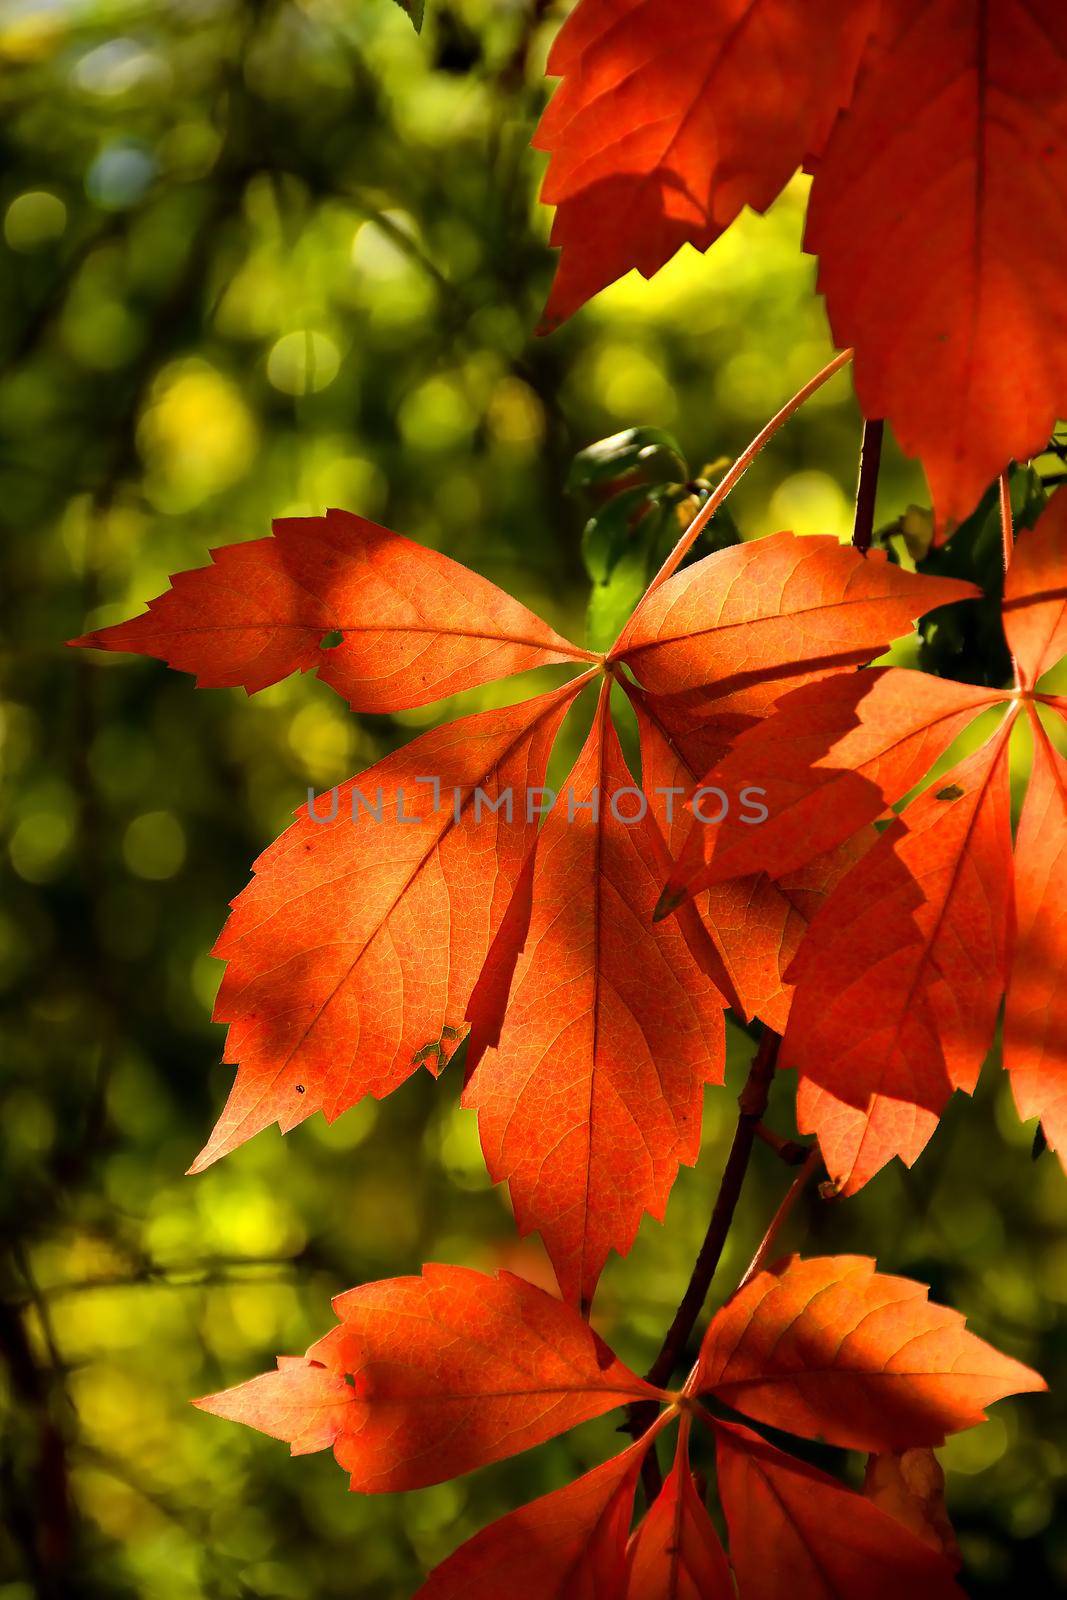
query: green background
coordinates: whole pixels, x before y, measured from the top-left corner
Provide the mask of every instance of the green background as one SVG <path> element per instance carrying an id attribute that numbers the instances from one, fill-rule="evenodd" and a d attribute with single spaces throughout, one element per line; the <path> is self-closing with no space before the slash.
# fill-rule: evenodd
<path id="1" fill-rule="evenodd" d="M 283 1138 L 273 1128 L 196 1180 L 181 1176 L 207 1134 L 231 1081 L 209 1013 L 221 970 L 207 952 L 255 857 L 307 795 L 356 772 L 442 714 L 528 693 L 533 678 L 396 718 L 358 719 L 312 678 L 257 694 L 203 690 L 154 662 L 65 650 L 67 637 L 132 614 L 215 545 L 265 534 L 271 517 L 346 506 L 450 552 L 571 631 L 582 627 L 581 514 L 562 488 L 574 451 L 633 422 L 674 429 L 694 466 L 734 452 L 832 351 L 810 261 L 799 249 L 805 191 L 799 179 L 764 219 L 747 215 L 704 259 L 687 250 L 650 285 L 632 275 L 546 341 L 532 335 L 553 269 L 530 135 L 545 94 L 544 57 L 562 8 L 511 0 L 430 3 L 421 39 L 391 0 L 8 0 L 0 13 L 0 498 L 4 560 L 2 1048 L 0 1402 L 0 1600 L 49 1595 L 402 1597 L 468 1533 L 614 1448 L 610 1419 L 513 1461 L 410 1496 L 354 1497 L 329 1455 L 292 1462 L 285 1446 L 193 1411 L 188 1398 L 247 1378 L 326 1331 L 332 1293 L 437 1259 L 549 1278 L 537 1240 L 516 1242 L 504 1196 L 488 1184 L 454 1070 Z M 983 1335 L 1046 1373 L 1054 1393 L 1009 1402 L 942 1452 L 972 1594 L 1051 1593 L 1067 1582 L 1062 1433 L 1067 1277 L 1063 1179 L 1054 1157 L 1034 1161 L 994 1060 L 973 1103 L 959 1097 L 913 1174 L 894 1165 L 850 1203 L 802 1207 L 788 1238 L 813 1253 L 858 1250 L 928 1282 Z M 595 1320 L 625 1358 L 647 1366 L 684 1285 L 725 1155 L 750 1045 L 732 1031 L 729 1087 L 708 1094 L 704 1155 L 677 1183 L 664 1227 L 646 1221 L 632 1255 L 605 1271 Z M 730 502 L 746 537 L 778 529 L 848 535 L 860 426 L 847 377 L 838 377 L 773 444 Z M 761 1146 L 721 1272 L 725 1290 L 739 1277 L 789 1177 Z M 926 497 L 921 473 L 888 447 L 878 504 L 881 522 Z M 778 1083 L 770 1120 L 789 1131 L 792 1082 Z M 863 1463 L 825 1450 L 817 1458 L 857 1478 Z"/>

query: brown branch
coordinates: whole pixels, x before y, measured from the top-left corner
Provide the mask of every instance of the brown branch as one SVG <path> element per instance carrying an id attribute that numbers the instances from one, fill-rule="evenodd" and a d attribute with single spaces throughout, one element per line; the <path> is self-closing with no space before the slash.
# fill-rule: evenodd
<path id="1" fill-rule="evenodd" d="M 775 1152 L 787 1166 L 801 1166 L 808 1158 L 811 1146 L 804 1142 L 781 1136 L 761 1122 L 756 1125 L 755 1131 L 757 1138 Z"/>
<path id="2" fill-rule="evenodd" d="M 884 427 L 883 420 L 864 420 L 852 542 L 855 548 L 866 556 L 872 545 L 877 491 Z"/>
<path id="3" fill-rule="evenodd" d="M 648 1382 L 664 1387 L 684 1358 L 688 1342 L 705 1301 L 731 1226 L 761 1120 L 766 1110 L 780 1043 L 780 1036 L 765 1027 L 740 1096 L 737 1123 L 704 1240 L 697 1257 L 687 1287 L 659 1351 L 645 1378 Z M 638 1402 L 631 1406 L 625 1428 L 635 1440 L 645 1432 L 656 1413 L 656 1402 Z M 651 1501 L 663 1486 L 659 1463 L 653 1449 L 648 1450 L 641 1471 L 647 1499 Z"/>

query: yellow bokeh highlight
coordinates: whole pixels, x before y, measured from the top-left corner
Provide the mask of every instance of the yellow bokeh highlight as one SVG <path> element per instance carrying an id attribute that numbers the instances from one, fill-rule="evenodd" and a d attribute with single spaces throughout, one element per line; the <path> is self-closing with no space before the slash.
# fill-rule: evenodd
<path id="1" fill-rule="evenodd" d="M 267 358 L 267 376 L 272 385 L 281 392 L 295 396 L 319 392 L 329 387 L 339 373 L 341 358 L 337 345 L 324 334 L 311 330 L 302 330 L 286 334 L 275 342 Z"/>
<path id="2" fill-rule="evenodd" d="M 138 443 L 152 479 L 156 500 L 170 510 L 187 509 L 241 479 L 252 465 L 258 442 L 258 426 L 234 384 L 202 359 L 189 359 L 170 364 L 154 383 L 149 401 L 138 428 Z"/>
<path id="3" fill-rule="evenodd" d="M 32 190 L 17 196 L 8 206 L 4 216 L 3 232 L 6 243 L 15 251 L 30 252 L 52 242 L 61 236 L 66 228 L 67 207 L 58 196 L 43 190 Z"/>

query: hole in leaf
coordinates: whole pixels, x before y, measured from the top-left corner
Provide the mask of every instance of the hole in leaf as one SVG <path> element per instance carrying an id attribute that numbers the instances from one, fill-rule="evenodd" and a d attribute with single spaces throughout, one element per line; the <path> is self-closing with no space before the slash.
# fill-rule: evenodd
<path id="1" fill-rule="evenodd" d="M 336 629 L 325 633 L 319 642 L 319 648 L 324 650 L 335 648 L 343 642 L 344 636 L 342 630 Z"/>

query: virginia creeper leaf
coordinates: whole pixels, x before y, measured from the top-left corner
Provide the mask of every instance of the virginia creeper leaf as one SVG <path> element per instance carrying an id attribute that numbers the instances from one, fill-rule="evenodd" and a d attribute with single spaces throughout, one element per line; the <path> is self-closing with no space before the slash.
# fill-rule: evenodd
<path id="1" fill-rule="evenodd" d="M 496 586 L 447 557 L 351 513 L 331 509 L 324 517 L 278 519 L 271 538 L 223 547 L 211 553 L 214 565 L 175 575 L 171 588 L 140 616 L 71 641 L 76 645 L 155 656 L 195 676 L 200 687 L 245 687 L 249 694 L 311 667 L 359 712 L 386 712 L 426 704 L 463 689 L 547 664 L 593 659 Z M 341 642 L 325 647 L 322 641 L 339 632 Z"/>
<path id="2" fill-rule="evenodd" d="M 340 1324 L 310 1348 L 304 1361 L 283 1359 L 278 1370 L 196 1402 L 200 1408 L 291 1441 L 296 1454 L 331 1447 L 355 1491 L 380 1493 L 426 1486 L 522 1451 L 627 1402 L 660 1394 L 620 1363 L 589 1326 L 562 1302 L 507 1272 L 493 1277 L 464 1268 L 428 1264 L 421 1275 L 367 1284 L 338 1296 L 333 1303 Z"/>
<path id="3" fill-rule="evenodd" d="M 907 830 L 895 822 L 824 903 L 790 972 L 796 990 L 779 1061 L 801 1071 L 796 1114 L 801 1131 L 817 1134 L 828 1171 L 844 1193 L 855 1192 L 895 1154 L 910 1166 L 924 1148 L 953 1089 L 972 1091 L 991 1042 L 1007 969 L 1013 921 L 1007 724 L 994 740 L 948 772 L 907 809 Z"/>
<path id="4" fill-rule="evenodd" d="M 489 970 L 496 1005 L 510 976 L 506 1015 L 494 1017 L 483 992 L 475 996 L 465 1104 L 476 1106 L 486 1163 L 495 1181 L 507 1179 L 521 1232 L 540 1231 L 567 1300 L 587 1306 L 610 1251 L 628 1252 L 644 1211 L 661 1217 L 680 1163 L 692 1164 L 698 1152 L 704 1084 L 721 1082 L 724 1065 L 723 1002 L 680 928 L 664 940 L 650 920 L 666 858 L 657 831 L 646 813 L 639 822 L 640 801 L 611 724 L 606 686 L 585 746 L 538 838 L 524 915 L 510 921 Z"/>
<path id="5" fill-rule="evenodd" d="M 739 736 L 702 781 L 730 790 L 754 781 L 767 790 L 768 821 L 748 834 L 730 814 L 718 828 L 691 828 L 661 903 L 661 914 L 730 871 L 741 873 L 758 860 L 777 872 L 878 813 L 884 803 L 899 798 L 979 710 L 1003 701 L 1008 715 L 997 734 L 957 770 L 943 775 L 838 885 L 818 914 L 787 977 L 799 986 L 780 1057 L 782 1064 L 799 1066 L 798 1117 L 803 1130 L 817 1132 L 831 1175 L 851 1193 L 896 1153 L 910 1163 L 923 1148 L 953 1087 L 972 1089 L 992 1032 L 1011 957 L 1014 905 L 1007 789 L 1007 733 L 1031 684 L 1055 662 L 1067 639 L 1063 616 L 1067 585 L 1063 519 L 1067 502 L 1057 492 L 1033 528 L 1020 534 L 1006 582 L 1005 621 L 1018 651 L 1022 686 L 1017 694 L 931 680 L 912 671 L 878 670 L 810 685 L 785 696 L 775 714 Z M 1015 848 L 1014 872 L 1026 939 L 1013 964 L 1015 996 L 1005 1055 L 1026 1115 L 1061 1116 L 1063 1068 L 1054 977 L 1064 956 L 1055 886 L 1067 828 L 1060 760 L 1040 730 L 1033 783 Z M 1064 715 L 1064 702 L 1046 695 L 1050 710 Z"/>
<path id="6" fill-rule="evenodd" d="M 279 1358 L 278 1370 L 195 1404 L 289 1441 L 295 1454 L 331 1447 L 355 1489 L 372 1493 L 425 1486 L 536 1445 L 573 1426 L 635 1401 L 659 1402 L 661 1415 L 633 1446 L 583 1477 L 486 1527 L 439 1567 L 418 1594 L 425 1600 L 498 1600 L 518 1590 L 551 1600 L 728 1600 L 734 1591 L 725 1558 L 688 1464 L 688 1439 L 694 1420 L 711 1427 L 717 1439 L 720 1496 L 731 1533 L 731 1559 L 742 1596 L 781 1600 L 851 1600 L 853 1594 L 957 1596 L 925 1510 L 919 1538 L 912 1535 L 917 1494 L 892 1517 L 827 1476 L 783 1454 L 745 1427 L 712 1418 L 695 1399 L 702 1386 L 776 1424 L 853 1443 L 868 1437 L 936 1434 L 977 1421 L 983 1404 L 1011 1390 L 1042 1388 L 1042 1379 L 968 1335 L 958 1314 L 927 1304 L 922 1285 L 877 1274 L 871 1261 L 848 1257 L 804 1262 L 794 1258 L 752 1279 L 715 1315 L 686 1395 L 673 1470 L 627 1545 L 637 1476 L 646 1452 L 679 1399 L 650 1385 L 625 1368 L 574 1309 L 507 1272 L 490 1277 L 463 1267 L 425 1266 L 421 1276 L 364 1285 L 335 1299 L 338 1325 L 301 1358 Z"/>
<path id="7" fill-rule="evenodd" d="M 704 251 L 746 206 L 765 210 L 803 160 L 822 146 L 840 106 L 846 105 L 874 9 L 868 0 L 826 0 L 815 9 L 799 0 L 707 0 L 697 9 L 683 0 L 581 0 L 561 30 L 549 56 L 547 72 L 563 78 L 542 119 L 533 143 L 551 154 L 541 198 L 557 209 L 551 240 L 563 253 L 542 326 L 554 327 L 603 287 L 634 267 L 649 278 L 687 241 Z"/>
<path id="8" fill-rule="evenodd" d="M 237 898 L 214 952 L 228 963 L 213 1016 L 230 1025 L 225 1055 L 238 1065 L 237 1079 L 218 1124 L 192 1170 L 199 1171 L 275 1120 L 286 1132 L 320 1108 L 331 1121 L 364 1096 L 389 1093 L 422 1065 L 438 1073 L 466 1032 L 465 1007 L 506 909 L 537 824 L 528 791 L 542 785 L 553 738 L 578 688 L 572 685 L 508 709 L 477 714 L 429 731 L 308 809 L 256 860 L 253 880 Z M 511 809 L 492 810 L 511 790 Z M 428 941 L 437 958 L 426 960 Z"/>
<path id="9" fill-rule="evenodd" d="M 850 1256 L 806 1259 L 793 1256 L 756 1275 L 716 1314 L 705 1337 L 699 1360 L 698 1387 L 751 1417 L 785 1431 L 851 1449 L 885 1451 L 942 1444 L 947 1435 L 985 1420 L 984 1407 L 1008 1394 L 1047 1387 L 1038 1374 L 998 1352 L 966 1330 L 962 1315 L 928 1301 L 926 1285 L 876 1272 L 873 1260 Z"/>
<path id="10" fill-rule="evenodd" d="M 978 593 L 972 585 L 957 580 L 926 578 L 891 565 L 880 552 L 865 557 L 832 537 L 779 533 L 718 551 L 677 572 L 646 596 L 610 653 L 627 664 L 643 687 L 657 693 L 674 693 L 710 684 L 709 697 L 754 717 L 762 716 L 786 690 L 816 678 L 851 669 L 882 653 L 892 639 L 911 630 L 915 618 L 934 607 Z"/>
<path id="11" fill-rule="evenodd" d="M 760 789 L 769 817 L 757 826 L 746 825 L 742 808 L 733 808 L 716 827 L 689 820 L 665 897 L 671 901 L 760 868 L 774 877 L 794 871 L 849 837 L 912 789 L 977 714 L 1003 697 L 996 692 L 897 668 L 875 668 L 804 686 L 784 696 L 773 713 L 737 738 L 729 754 L 699 779 L 699 786 L 732 794 L 750 786 Z"/>
<path id="12" fill-rule="evenodd" d="M 941 1600 L 963 1600 L 948 1562 L 871 1503 L 814 1468 L 789 1457 L 747 1429 L 720 1422 L 716 1427 L 719 1488 L 728 1525 L 731 1562 L 744 1600 L 848 1600 L 862 1595 L 865 1600 Z"/>
<path id="13" fill-rule="evenodd" d="M 864 1494 L 878 1508 L 901 1523 L 931 1548 L 942 1553 L 956 1572 L 961 1566 L 961 1558 L 945 1502 L 945 1474 L 931 1448 L 914 1448 L 898 1452 L 877 1453 L 869 1456 L 864 1481 Z"/>
<path id="14" fill-rule="evenodd" d="M 1015 871 L 1018 929 L 1006 1006 L 1003 1053 L 1021 1119 L 1039 1118 L 1048 1145 L 1067 1161 L 1067 945 L 1067 765 L 1039 725 L 1035 730 L 1033 764 L 1016 840 Z"/>
<path id="15" fill-rule="evenodd" d="M 680 1429 L 675 1462 L 659 1493 L 631 1539 L 625 1600 L 733 1600 L 734 1588 L 726 1556 L 703 1501 L 695 1486 L 688 1459 L 687 1432 Z"/>
<path id="16" fill-rule="evenodd" d="M 819 279 L 838 346 L 855 345 L 855 386 L 865 416 L 889 418 L 904 450 L 921 456 L 943 528 L 965 516 L 1012 457 L 1023 460 L 1043 449 L 1057 416 L 1067 411 L 1067 351 L 1047 333 L 1061 300 L 1060 264 L 1067 255 L 1067 212 L 1057 199 L 1067 188 L 1067 13 L 1059 0 L 883 0 L 874 40 L 849 109 L 839 118 L 815 170 L 804 246 L 819 256 Z"/>
<path id="17" fill-rule="evenodd" d="M 626 1545 L 638 1473 L 647 1445 L 640 1440 L 629 1449 L 567 1485 L 509 1514 L 475 1535 L 438 1568 L 417 1593 L 417 1600 L 492 1600 L 521 1591 L 542 1600 L 620 1600 L 625 1583 Z"/>
<path id="18" fill-rule="evenodd" d="M 869 836 L 856 834 L 845 846 L 805 864 L 800 870 L 774 883 L 763 871 L 714 885 L 696 896 L 693 907 L 711 936 L 721 970 L 714 979 L 733 1007 L 746 1017 L 758 1016 L 778 1032 L 784 1031 L 791 992 L 784 975 L 819 904 L 871 843 Z M 669 854 L 677 856 L 691 820 L 681 799 L 693 786 L 697 776 L 694 766 L 715 736 L 711 722 L 689 734 L 684 716 L 678 718 L 676 698 L 644 694 L 637 685 L 623 682 L 637 716 L 641 754 L 643 787 Z M 728 792 L 732 806 L 738 806 L 744 783 Z M 709 825 L 704 831 L 714 834 L 720 830 Z"/>

